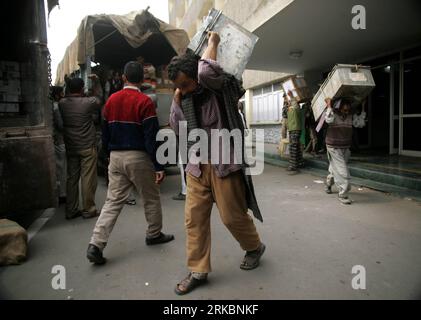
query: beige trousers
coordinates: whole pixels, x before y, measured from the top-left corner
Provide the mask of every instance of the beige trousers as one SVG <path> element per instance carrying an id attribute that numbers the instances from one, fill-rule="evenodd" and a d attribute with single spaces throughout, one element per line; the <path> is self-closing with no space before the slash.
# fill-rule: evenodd
<path id="1" fill-rule="evenodd" d="M 81 180 L 82 210 L 86 212 L 91 213 L 96 211 L 95 200 L 95 194 L 97 186 L 97 151 L 95 146 L 91 147 L 91 148 L 79 151 L 67 151 L 67 178 L 66 189 L 67 193 L 66 204 L 66 214 L 71 215 L 79 211 L 79 180 Z"/>
<path id="2" fill-rule="evenodd" d="M 201 169 L 202 173 L 201 177 L 197 178 L 189 174 L 187 176 L 187 194 L 185 210 L 185 222 L 187 237 L 187 263 L 188 267 L 192 272 L 203 273 L 207 273 L 211 271 L 210 255 L 211 249 L 211 239 L 210 218 L 214 200 L 219 210 L 221 219 L 224 224 L 239 243 L 242 249 L 246 251 L 251 251 L 255 250 L 259 247 L 261 242 L 252 218 L 248 215 L 245 194 L 245 186 L 241 172 L 235 172 L 224 178 L 218 178 L 214 170 L 210 164 L 202 164 Z"/>
<path id="3" fill-rule="evenodd" d="M 148 154 L 142 151 L 112 151 L 108 170 L 109 180 L 107 198 L 100 215 L 96 223 L 90 243 L 95 245 L 101 249 L 105 248 L 112 230 L 123 207 L 130 194 L 133 186 L 143 199 L 145 215 L 148 224 L 147 237 L 154 237 L 158 236 L 162 228 L 162 211 L 161 207 L 159 186 L 155 182 L 155 170 Z"/>

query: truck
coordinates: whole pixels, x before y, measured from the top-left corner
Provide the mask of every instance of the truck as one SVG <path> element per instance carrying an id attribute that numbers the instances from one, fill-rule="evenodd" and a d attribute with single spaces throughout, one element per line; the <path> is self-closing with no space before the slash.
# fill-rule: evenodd
<path id="1" fill-rule="evenodd" d="M 161 127 L 168 125 L 169 110 L 173 93 L 173 87 L 167 76 L 165 67 L 173 57 L 185 53 L 189 43 L 189 38 L 185 30 L 176 28 L 156 18 L 147 10 L 134 11 L 124 15 L 103 14 L 97 15 L 88 15 L 81 21 L 76 38 L 69 45 L 57 69 L 56 85 L 65 85 L 65 79 L 74 76 L 84 78 L 87 93 L 91 89 L 92 85 L 89 75 L 95 72 L 99 77 L 103 89 L 105 89 L 105 83 L 112 72 L 122 73 L 124 65 L 130 61 L 138 61 L 143 63 L 150 72 L 145 72 L 147 84 L 152 90 L 144 90 L 146 94 L 150 95 L 157 104 L 157 112 Z"/>
<path id="2" fill-rule="evenodd" d="M 50 62 L 47 44 L 46 21 L 44 0 L 17 0 L 15 1 L 2 1 L 0 5 L 2 50 L 0 52 L 0 204 L 0 217 L 8 217 L 18 213 L 33 210 L 55 207 L 57 202 L 54 150 L 52 131 L 52 105 L 49 99 L 49 88 L 51 83 Z M 48 0 L 48 5 L 50 9 L 55 6 L 57 1 Z"/>
<path id="3" fill-rule="evenodd" d="M 50 57 L 47 42 L 46 15 L 45 2 L 48 6 L 48 13 L 58 4 L 57 0 L 18 0 L 1 2 L 1 33 L 4 46 L 0 53 L 0 218 L 13 216 L 17 214 L 59 206 L 56 177 L 53 130 L 52 102 L 49 98 L 52 82 Z M 82 21 L 77 37 L 69 46 L 64 57 L 57 70 L 57 84 L 64 84 L 64 76 L 74 75 L 84 78 L 88 89 L 92 83 L 89 76 L 92 72 L 108 68 L 121 68 L 128 61 L 142 57 L 156 67 L 160 67 L 168 63 L 173 56 L 184 53 L 189 42 L 187 34 L 184 30 L 177 29 L 153 17 L 147 10 L 133 12 L 125 16 L 109 15 L 88 16 Z M 172 88 L 167 79 L 162 79 L 154 92 L 158 105 L 158 114 L 162 126 L 166 125 Z"/>
<path id="4" fill-rule="evenodd" d="M 173 57 L 185 53 L 189 43 L 189 37 L 185 30 L 176 28 L 156 18 L 147 10 L 133 11 L 125 15 L 102 14 L 98 15 L 89 15 L 82 19 L 75 39 L 68 47 L 57 69 L 56 84 L 60 86 L 65 85 L 65 80 L 75 76 L 84 79 L 86 93 L 93 92 L 103 92 L 102 98 L 105 104 L 108 96 L 106 88 L 107 81 L 111 79 L 113 74 L 121 75 L 125 64 L 130 61 L 139 61 L 145 66 L 145 81 L 140 89 L 153 100 L 156 106 L 158 120 L 161 128 L 168 128 L 170 110 L 174 89 L 168 78 L 166 67 Z M 97 124 L 97 141 L 99 154 L 98 159 L 98 173 L 106 175 L 108 165 L 106 152 L 101 148 L 101 130 Z M 93 90 L 90 76 L 93 72 L 98 76 L 100 87 Z M 94 85 L 98 86 L 98 82 Z"/>

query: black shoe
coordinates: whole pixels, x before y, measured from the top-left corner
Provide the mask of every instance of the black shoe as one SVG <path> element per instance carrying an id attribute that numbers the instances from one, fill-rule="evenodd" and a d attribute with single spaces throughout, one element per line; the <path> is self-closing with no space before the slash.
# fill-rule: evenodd
<path id="1" fill-rule="evenodd" d="M 167 235 L 161 232 L 160 232 L 159 236 L 154 238 L 150 238 L 146 237 L 146 245 L 151 246 L 149 245 L 154 245 L 166 243 L 171 241 L 174 240 L 174 236 L 172 235 Z"/>
<path id="2" fill-rule="evenodd" d="M 87 251 L 87 257 L 90 262 L 99 265 L 101 265 L 106 263 L 106 258 L 104 258 L 101 250 L 96 246 L 92 244 L 89 244 Z"/>
<path id="3" fill-rule="evenodd" d="M 82 211 L 79 211 L 71 213 L 66 213 L 65 217 L 67 221 L 68 220 L 71 220 L 79 217 L 82 216 Z"/>

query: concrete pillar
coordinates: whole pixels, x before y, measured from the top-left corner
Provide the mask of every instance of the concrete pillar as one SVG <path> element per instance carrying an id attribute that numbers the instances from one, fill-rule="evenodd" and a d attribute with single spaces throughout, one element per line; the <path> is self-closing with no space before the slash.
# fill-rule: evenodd
<path id="1" fill-rule="evenodd" d="M 251 123 L 254 121 L 253 118 L 253 91 L 249 89 L 249 90 L 246 91 L 245 96 L 245 102 L 244 100 L 245 108 L 245 113 L 248 127 L 250 128 Z"/>
<path id="2" fill-rule="evenodd" d="M 169 21 L 170 25 L 175 25 L 176 21 L 176 17 L 177 17 L 175 5 L 175 0 L 168 0 L 168 5 L 169 17 Z"/>
<path id="3" fill-rule="evenodd" d="M 186 9 L 185 5 L 184 0 L 177 0 L 176 3 L 176 10 L 177 14 L 176 14 L 178 18 L 183 18 L 185 14 L 186 10 Z"/>

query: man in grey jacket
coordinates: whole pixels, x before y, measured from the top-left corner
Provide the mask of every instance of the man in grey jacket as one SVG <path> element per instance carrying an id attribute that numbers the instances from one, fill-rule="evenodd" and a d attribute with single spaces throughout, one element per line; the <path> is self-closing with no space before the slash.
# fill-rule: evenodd
<path id="1" fill-rule="evenodd" d="M 97 159 L 96 132 L 93 117 L 94 113 L 98 111 L 101 105 L 100 99 L 96 97 L 87 97 L 83 96 L 84 82 L 81 78 L 74 78 L 69 81 L 69 94 L 59 101 L 59 109 L 63 120 L 64 138 L 67 155 L 67 182 L 66 219 L 72 219 L 82 215 L 85 218 L 92 218 L 99 215 L 95 203 L 95 194 L 97 186 Z M 81 180 L 82 192 L 82 211 L 79 207 L 79 180 Z M 95 76 L 92 81 L 98 81 Z"/>

